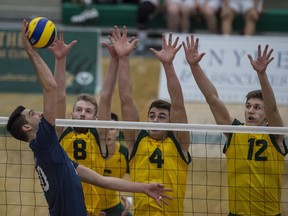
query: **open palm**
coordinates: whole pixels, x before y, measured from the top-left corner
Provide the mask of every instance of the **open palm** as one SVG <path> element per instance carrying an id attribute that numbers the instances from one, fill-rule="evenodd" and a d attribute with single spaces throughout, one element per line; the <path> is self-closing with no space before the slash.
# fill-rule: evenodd
<path id="1" fill-rule="evenodd" d="M 261 45 L 258 45 L 258 55 L 257 59 L 253 60 L 252 56 L 249 53 L 248 57 L 253 68 L 259 73 L 263 73 L 265 72 L 267 67 L 269 64 L 274 58 L 275 57 L 271 57 L 271 55 L 273 51 L 273 49 L 272 49 L 268 52 L 269 45 L 266 45 L 262 55 L 261 49 Z"/>
<path id="2" fill-rule="evenodd" d="M 190 39 L 187 35 L 186 40 L 186 45 L 185 42 L 182 42 L 184 49 L 187 62 L 191 65 L 197 65 L 201 60 L 205 54 L 206 53 L 203 53 L 199 54 L 198 49 L 199 40 L 197 37 L 195 42 L 194 40 L 194 37 L 195 36 L 191 35 Z"/>
<path id="3" fill-rule="evenodd" d="M 49 47 L 49 49 L 54 55 L 57 59 L 59 59 L 63 58 L 67 56 L 71 49 L 77 42 L 78 41 L 74 40 L 70 43 L 67 46 L 64 41 L 63 32 L 61 29 L 60 33 L 60 37 Z"/>
<path id="4" fill-rule="evenodd" d="M 171 32 L 169 33 L 168 44 L 164 34 L 162 36 L 162 49 L 159 51 L 155 50 L 154 48 L 150 48 L 150 50 L 161 62 L 166 63 L 172 63 L 172 62 L 174 59 L 176 54 L 179 50 L 181 48 L 181 44 L 180 46 L 177 46 L 179 39 L 179 37 L 178 36 L 173 44 L 172 39 L 172 34 Z"/>

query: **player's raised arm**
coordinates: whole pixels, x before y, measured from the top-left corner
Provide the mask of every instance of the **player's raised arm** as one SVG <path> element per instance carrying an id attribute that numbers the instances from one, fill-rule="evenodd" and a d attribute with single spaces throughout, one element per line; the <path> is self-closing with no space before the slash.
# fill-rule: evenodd
<path id="1" fill-rule="evenodd" d="M 112 45 L 105 42 L 101 43 L 107 49 L 109 54 L 110 54 L 110 60 L 107 73 L 106 74 L 102 87 L 100 95 L 98 112 L 97 115 L 97 119 L 100 120 L 111 120 L 111 114 L 112 98 L 114 91 L 117 79 L 117 73 L 119 61 L 118 57 Z M 104 128 L 97 128 L 98 133 L 99 135 L 101 148 L 103 156 L 105 157 L 107 153 L 106 150 L 106 140 L 105 138 L 108 131 Z M 110 36 L 107 37 L 110 38 Z"/>
<path id="2" fill-rule="evenodd" d="M 167 87 L 170 97 L 171 102 L 170 119 L 170 123 L 188 123 L 186 111 L 184 103 L 184 99 L 181 86 L 174 67 L 173 61 L 177 53 L 180 49 L 182 45 L 178 45 L 179 37 L 177 37 L 173 42 L 173 34 L 170 32 L 166 40 L 165 34 L 162 35 L 162 48 L 159 52 L 152 48 L 150 50 L 161 62 L 164 68 L 165 73 L 167 82 Z M 178 131 L 177 134 L 175 134 L 180 144 L 183 151 L 186 155 L 189 148 L 190 141 L 190 137 L 189 132 Z"/>
<path id="3" fill-rule="evenodd" d="M 132 92 L 132 80 L 130 71 L 129 58 L 130 53 L 133 51 L 138 41 L 138 40 L 134 39 L 130 40 L 127 39 L 127 29 L 124 25 L 122 34 L 116 25 L 112 32 L 112 36 L 113 36 L 112 40 L 113 46 L 119 58 L 118 79 L 119 93 L 121 105 L 121 109 L 122 119 L 125 121 L 139 121 L 139 113 L 134 100 Z M 128 145 L 129 149 L 133 148 L 134 142 L 138 133 L 133 130 L 123 130 L 125 136 L 126 144 Z"/>
<path id="4" fill-rule="evenodd" d="M 30 43 L 28 39 L 29 30 L 27 30 L 28 24 L 26 20 L 24 20 L 22 26 L 22 40 L 23 46 L 31 61 L 35 69 L 37 77 L 42 89 L 43 93 L 43 114 L 45 118 L 51 125 L 55 125 L 56 109 L 57 104 L 56 103 L 57 93 L 56 88 L 57 90 L 57 85 L 50 69 Z"/>
<path id="5" fill-rule="evenodd" d="M 63 30 L 60 31 L 59 39 L 56 39 L 54 43 L 49 47 L 47 48 L 53 53 L 55 60 L 54 73 L 54 77 L 57 84 L 57 111 L 56 118 L 63 119 L 67 118 L 66 117 L 66 68 L 66 64 L 67 56 L 69 53 L 71 49 L 77 42 L 78 41 L 74 40 L 70 43 L 69 44 L 65 44 L 64 39 Z M 58 136 L 63 132 L 63 128 L 59 127 L 56 128 Z"/>
<path id="6" fill-rule="evenodd" d="M 279 112 L 277 105 L 275 96 L 271 85 L 268 78 L 266 71 L 269 64 L 273 61 L 274 57 L 272 57 L 273 49 L 269 49 L 269 45 L 266 45 L 263 51 L 262 52 L 261 45 L 258 45 L 258 55 L 256 59 L 253 59 L 251 55 L 249 53 L 248 57 L 253 68 L 257 73 L 261 88 L 266 118 L 267 121 L 269 126 L 283 127 L 284 125 L 283 120 Z M 276 135 L 277 139 L 278 139 L 277 142 L 281 148 L 282 150 L 283 148 L 283 143 L 284 135 Z M 281 151 L 285 152 L 284 150 Z"/>
<path id="7" fill-rule="evenodd" d="M 253 59 L 251 55 L 249 53 L 248 57 L 253 68 L 257 73 L 261 87 L 264 105 L 266 117 L 268 122 L 269 126 L 275 126 L 282 127 L 283 125 L 283 121 L 280 115 L 273 90 L 267 76 L 266 70 L 269 64 L 273 61 L 274 57 L 272 57 L 273 48 L 269 50 L 269 45 L 265 46 L 264 50 L 261 49 L 261 45 L 258 45 L 258 55 L 256 59 Z"/>
<path id="8" fill-rule="evenodd" d="M 198 86 L 205 98 L 211 110 L 215 120 L 217 124 L 230 125 L 232 122 L 229 112 L 222 100 L 219 98 L 217 90 L 213 84 L 208 78 L 204 72 L 199 64 L 203 57 L 204 57 L 205 53 L 199 53 L 198 50 L 199 40 L 197 37 L 195 41 L 193 34 L 190 37 L 186 36 L 186 43 L 182 42 L 185 52 L 186 59 L 189 64 L 192 74 Z"/>

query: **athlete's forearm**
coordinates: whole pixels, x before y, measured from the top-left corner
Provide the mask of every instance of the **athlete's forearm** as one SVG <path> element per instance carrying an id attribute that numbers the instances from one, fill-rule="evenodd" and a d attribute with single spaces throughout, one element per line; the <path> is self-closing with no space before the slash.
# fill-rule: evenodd
<path id="1" fill-rule="evenodd" d="M 148 187 L 148 184 L 142 183 L 131 182 L 123 179 L 111 177 L 105 177 L 100 175 L 94 171 L 84 166 L 80 165 L 77 168 L 77 172 L 79 176 L 83 182 L 91 184 L 108 189 L 120 191 L 131 192 L 136 192 L 141 193 L 145 192 L 146 187 Z"/>

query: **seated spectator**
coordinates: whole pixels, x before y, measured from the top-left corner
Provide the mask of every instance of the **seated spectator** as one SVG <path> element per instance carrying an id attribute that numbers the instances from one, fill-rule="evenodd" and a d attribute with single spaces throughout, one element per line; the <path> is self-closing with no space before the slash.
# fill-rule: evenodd
<path id="1" fill-rule="evenodd" d="M 263 0 L 223 0 L 223 5 L 221 14 L 222 20 L 222 33 L 225 34 L 231 34 L 233 30 L 233 23 L 234 19 L 237 14 L 243 14 L 245 22 L 245 24 L 243 34 L 246 35 L 254 35 L 256 30 L 256 24 L 259 19 L 260 15 L 263 10 Z"/>
<path id="2" fill-rule="evenodd" d="M 198 0 L 198 8 L 199 12 L 203 17 L 205 19 L 207 28 L 210 33 L 218 33 L 218 24 L 217 15 L 220 10 L 221 6 L 221 0 Z"/>
<path id="3" fill-rule="evenodd" d="M 138 25 L 138 35 L 139 41 L 137 45 L 137 50 L 138 52 L 142 52 L 145 50 L 146 46 L 146 42 L 148 33 L 147 32 L 149 25 L 149 21 L 153 15 L 154 15 L 158 12 L 165 9 L 165 5 L 163 0 L 160 3 L 160 0 L 139 0 L 138 13 L 137 17 Z"/>
<path id="4" fill-rule="evenodd" d="M 198 5 L 196 0 L 166 0 L 167 10 L 167 17 L 168 27 L 169 31 L 174 32 L 182 32 L 184 33 L 189 32 L 190 28 L 190 16 L 192 15 L 196 15 L 197 9 L 197 5 Z"/>

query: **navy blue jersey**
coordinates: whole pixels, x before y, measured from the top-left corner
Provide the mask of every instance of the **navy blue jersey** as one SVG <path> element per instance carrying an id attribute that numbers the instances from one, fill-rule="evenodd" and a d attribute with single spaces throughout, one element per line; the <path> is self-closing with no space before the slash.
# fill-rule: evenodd
<path id="1" fill-rule="evenodd" d="M 75 169 L 79 165 L 70 160 L 66 153 L 60 145 L 56 134 L 54 126 L 50 125 L 43 117 L 39 124 L 35 139 L 31 141 L 30 146 L 34 154 L 35 164 L 35 168 L 38 174 L 41 186 L 44 192 L 47 203 L 48 203 L 50 216 L 82 216 L 87 215 L 84 201 L 84 197 L 80 178 Z"/>

